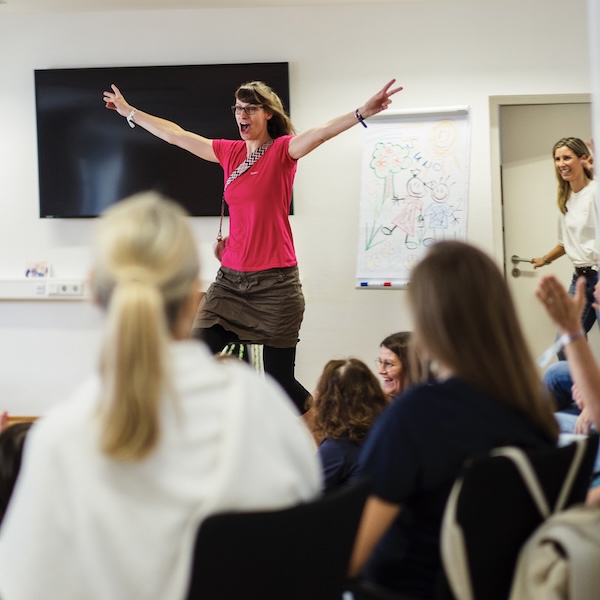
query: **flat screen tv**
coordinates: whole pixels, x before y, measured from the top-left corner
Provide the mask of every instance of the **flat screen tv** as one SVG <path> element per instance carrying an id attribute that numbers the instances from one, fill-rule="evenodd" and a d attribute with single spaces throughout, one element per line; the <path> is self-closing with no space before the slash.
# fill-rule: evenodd
<path id="1" fill-rule="evenodd" d="M 240 139 L 230 107 L 234 102 L 234 92 L 240 84 L 252 80 L 264 81 L 278 93 L 289 113 L 288 62 L 269 63 L 56 69 L 35 70 L 35 74 L 40 218 L 85 218 L 98 216 L 108 206 L 136 192 L 153 189 L 164 193 L 183 205 L 192 216 L 219 216 L 223 186 L 223 172 L 219 165 L 206 162 L 185 151 L 158 139 L 140 127 L 130 128 L 125 118 L 106 108 L 101 95 L 115 83 L 129 103 L 137 108 L 178 123 L 183 128 L 211 138 Z"/>

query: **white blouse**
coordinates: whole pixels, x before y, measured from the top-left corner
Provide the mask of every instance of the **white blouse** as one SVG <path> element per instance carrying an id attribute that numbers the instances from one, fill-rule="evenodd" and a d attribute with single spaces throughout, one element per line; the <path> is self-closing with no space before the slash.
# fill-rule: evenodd
<path id="1" fill-rule="evenodd" d="M 597 246 L 597 225 L 598 221 L 595 200 L 598 196 L 597 181 L 591 181 L 583 189 L 576 193 L 572 192 L 568 201 L 566 215 L 560 214 L 560 221 L 559 244 L 563 245 L 566 253 L 576 267 L 598 265 L 599 252 Z"/>

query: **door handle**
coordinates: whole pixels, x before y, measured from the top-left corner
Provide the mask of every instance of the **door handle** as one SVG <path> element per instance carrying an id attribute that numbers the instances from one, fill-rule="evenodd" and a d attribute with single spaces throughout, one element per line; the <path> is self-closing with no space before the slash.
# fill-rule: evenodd
<path id="1" fill-rule="evenodd" d="M 527 263 L 532 264 L 532 259 L 526 258 L 521 257 L 515 254 L 516 255 L 512 255 L 511 260 L 513 267 L 511 273 L 514 278 L 518 278 L 522 273 L 518 265 L 520 263 Z M 529 276 L 533 275 L 533 271 L 525 271 L 524 273 Z"/>
<path id="2" fill-rule="evenodd" d="M 523 262 L 530 263 L 531 265 L 532 259 L 524 258 L 523 258 L 517 255 L 512 255 L 511 260 L 514 265 L 518 264 L 519 262 Z"/>

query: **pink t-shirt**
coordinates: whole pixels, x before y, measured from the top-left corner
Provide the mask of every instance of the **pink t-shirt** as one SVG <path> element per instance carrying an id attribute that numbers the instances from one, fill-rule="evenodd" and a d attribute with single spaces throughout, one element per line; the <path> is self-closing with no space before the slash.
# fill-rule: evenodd
<path id="1" fill-rule="evenodd" d="M 297 162 L 289 156 L 288 148 L 291 135 L 275 138 L 272 145 L 254 165 L 229 185 L 225 193 L 225 199 L 229 208 L 230 220 L 229 236 L 222 258 L 222 266 L 244 272 L 262 271 L 267 269 L 289 267 L 297 265 L 292 233 L 288 217 Z M 229 176 L 247 157 L 246 144 L 243 140 L 213 140 L 213 149 L 224 171 L 224 183 Z"/>

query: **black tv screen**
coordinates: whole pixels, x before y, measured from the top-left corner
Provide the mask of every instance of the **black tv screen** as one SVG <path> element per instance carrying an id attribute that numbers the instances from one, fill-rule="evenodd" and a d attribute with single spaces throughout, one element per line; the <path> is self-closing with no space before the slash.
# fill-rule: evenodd
<path id="1" fill-rule="evenodd" d="M 102 95 L 114 82 L 132 106 L 175 122 L 184 128 L 210 138 L 240 139 L 230 107 L 234 102 L 234 93 L 240 84 L 252 80 L 264 81 L 278 93 L 289 113 L 288 62 L 268 63 L 60 69 L 35 70 L 40 218 L 82 218 L 98 216 L 108 206 L 134 193 L 152 189 L 166 194 L 181 204 L 193 216 L 219 216 L 223 184 L 223 172 L 218 164 L 206 162 L 183 150 L 158 139 L 140 127 L 130 128 L 125 118 L 105 108 Z"/>

